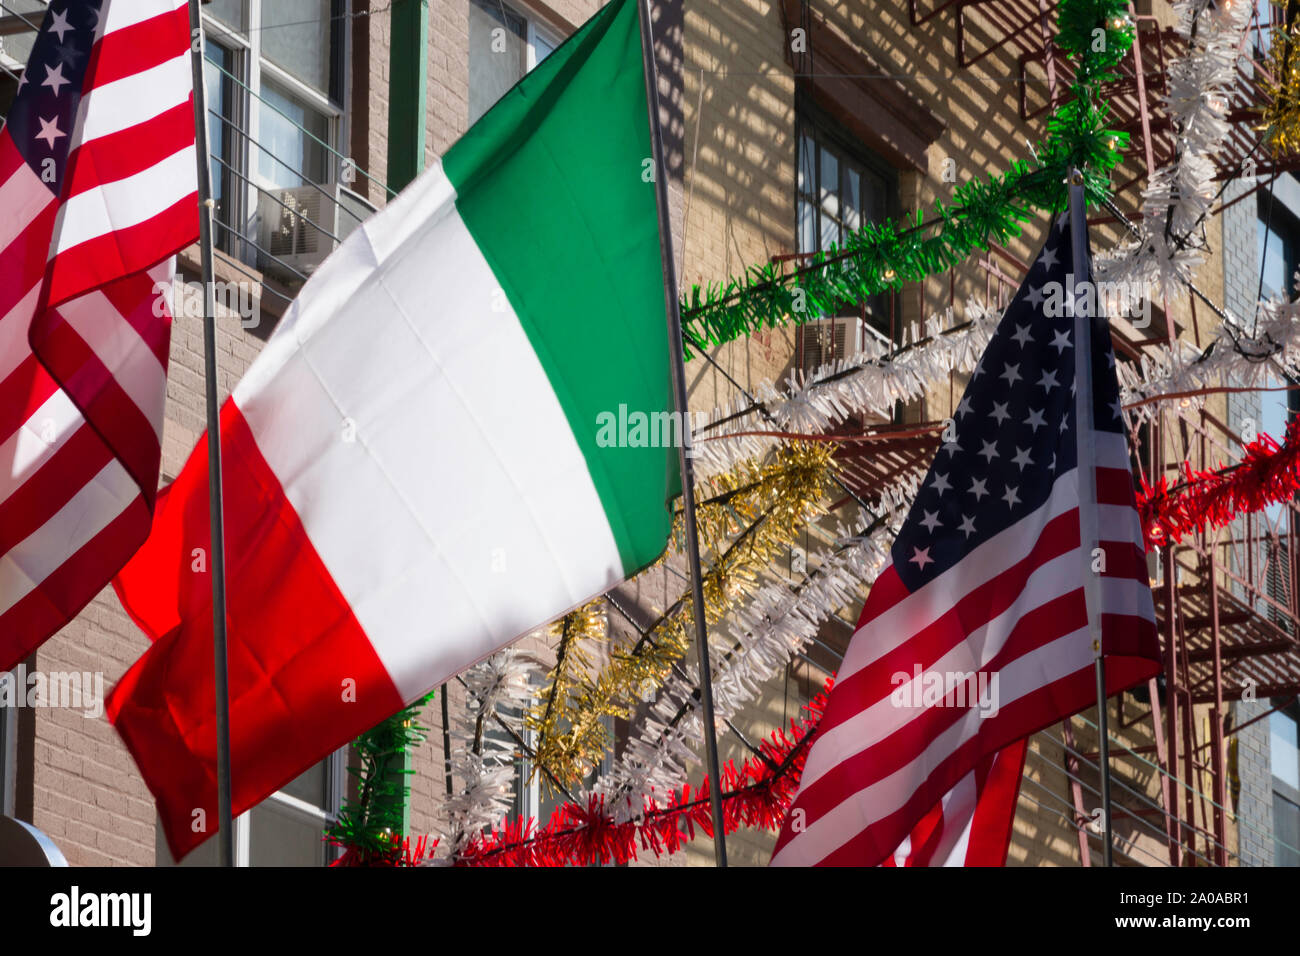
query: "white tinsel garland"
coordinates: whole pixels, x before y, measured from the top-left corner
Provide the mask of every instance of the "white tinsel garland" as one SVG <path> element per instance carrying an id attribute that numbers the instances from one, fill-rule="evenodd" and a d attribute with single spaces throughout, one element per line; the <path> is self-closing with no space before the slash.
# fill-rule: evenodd
<path id="1" fill-rule="evenodd" d="M 951 309 L 943 320 L 933 314 L 924 327 L 925 340 L 891 357 L 885 357 L 877 349 L 822 366 L 808 377 L 792 372 L 785 393 L 764 382 L 755 392 L 762 409 L 743 404 L 719 408 L 695 425 L 696 475 L 704 479 L 730 470 L 744 459 L 759 459 L 786 440 L 776 436 L 743 434 L 758 431 L 785 431 L 803 434 L 820 434 L 852 417 L 892 414 L 896 401 L 910 402 L 943 383 L 950 373 L 970 371 L 978 361 L 1001 316 L 972 299 L 964 307 L 968 324 L 958 331 L 942 332 L 953 324 Z"/>
<path id="2" fill-rule="evenodd" d="M 1254 329 L 1247 331 L 1235 318 L 1221 324 L 1214 338 L 1203 351 L 1180 339 L 1173 348 L 1166 345 L 1146 350 L 1137 366 L 1127 363 L 1116 363 L 1124 404 L 1165 396 L 1183 407 L 1202 407 L 1205 396 L 1181 394 L 1216 387 L 1267 387 L 1283 376 L 1300 377 L 1300 300 L 1289 302 L 1270 299 L 1260 302 Z M 1153 401 L 1125 412 L 1144 421 L 1154 416 L 1163 402 Z"/>
<path id="3" fill-rule="evenodd" d="M 1236 81 L 1238 53 L 1250 21 L 1252 4 L 1242 0 L 1214 5 L 1207 0 L 1181 0 L 1173 5 L 1178 16 L 1177 31 L 1189 41 L 1186 54 L 1169 63 L 1169 92 L 1164 100 L 1178 137 L 1175 161 L 1153 172 L 1144 191 L 1139 238 L 1120 245 L 1110 257 L 1098 257 L 1095 266 L 1098 280 L 1115 283 L 1117 292 L 1127 292 L 1124 309 L 1156 288 L 1166 297 L 1180 290 L 1204 260 L 1206 251 L 1199 229 L 1215 197 L 1215 157 L 1232 129 L 1226 118 L 1230 93 Z"/>
<path id="4" fill-rule="evenodd" d="M 467 670 L 462 677 L 466 690 L 466 700 L 451 728 L 451 770 L 458 790 L 439 807 L 443 832 L 433 864 L 447 864 L 482 828 L 498 824 L 513 807 L 517 746 L 501 729 L 498 719 L 521 738 L 523 734 L 523 710 L 530 705 L 539 669 L 535 663 L 509 647 Z"/>

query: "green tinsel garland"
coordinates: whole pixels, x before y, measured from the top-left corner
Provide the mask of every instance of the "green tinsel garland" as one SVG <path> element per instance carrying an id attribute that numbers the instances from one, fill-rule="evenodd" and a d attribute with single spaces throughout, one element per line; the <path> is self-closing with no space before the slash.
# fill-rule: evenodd
<path id="1" fill-rule="evenodd" d="M 384 862 L 400 852 L 404 826 L 404 807 L 410 791 L 404 777 L 414 772 L 404 766 L 404 756 L 425 740 L 428 729 L 417 722 L 418 713 L 436 694 L 432 692 L 426 697 L 382 722 L 355 740 L 352 745 L 360 760 L 360 768 L 349 767 L 348 771 L 357 781 L 357 800 L 346 799 L 336 822 L 325 830 L 325 837 L 330 843 L 344 848 L 352 865 L 371 865 Z"/>
<path id="2" fill-rule="evenodd" d="M 756 265 L 726 282 L 693 287 L 681 304 L 687 359 L 694 350 L 719 345 L 767 328 L 806 321 L 884 291 L 949 269 L 991 242 L 1003 243 L 1017 236 L 1036 210 L 1059 212 L 1066 206 L 1065 176 L 1072 166 L 1083 170 L 1088 200 L 1099 203 L 1110 194 L 1110 175 L 1130 137 L 1105 127 L 1108 110 L 1099 92 L 1102 85 L 1118 78 L 1113 71 L 1133 43 L 1133 24 L 1123 0 L 1061 0 L 1056 43 L 1076 66 L 1070 97 L 1048 120 L 1046 137 L 1036 148 L 1034 162 L 1015 161 L 1006 172 L 956 186 L 951 202 L 936 202 L 928 218 L 918 209 L 914 221 L 871 223 L 797 267 L 785 262 Z"/>

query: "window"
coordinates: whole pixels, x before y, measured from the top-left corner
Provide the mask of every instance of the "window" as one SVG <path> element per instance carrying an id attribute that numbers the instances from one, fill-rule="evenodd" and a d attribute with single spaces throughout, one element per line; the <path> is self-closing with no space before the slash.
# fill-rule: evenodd
<path id="1" fill-rule="evenodd" d="M 337 817 L 342 805 L 345 782 L 345 765 L 350 748 L 344 747 L 316 765 L 234 821 L 234 857 L 237 866 L 324 866 L 336 859 L 337 851 L 323 840 L 323 832 Z M 179 866 L 214 866 L 218 861 L 217 840 L 211 839 L 192 851 Z M 157 830 L 157 858 L 160 866 L 171 861 L 160 825 Z"/>
<path id="2" fill-rule="evenodd" d="M 218 226 L 216 233 L 217 248 L 264 268 L 272 267 L 261 230 L 262 219 L 275 214 L 283 189 L 328 187 L 337 181 L 340 162 L 333 150 L 345 135 L 343 103 L 346 87 L 346 22 L 349 0 L 215 0 L 204 5 L 206 72 L 213 188 Z M 332 213 L 333 192 L 322 188 L 324 204 L 314 204 Z M 285 278 L 293 278 L 293 265 L 287 265 Z M 329 230 L 329 224 L 312 217 L 313 222 Z"/>
<path id="3" fill-rule="evenodd" d="M 1289 705 L 1270 714 L 1270 761 L 1273 779 L 1275 855 L 1274 866 L 1300 866 L 1300 703 L 1294 700 Z"/>
<path id="4" fill-rule="evenodd" d="M 845 238 L 868 223 L 886 220 L 897 213 L 897 176 L 817 108 L 802 99 L 799 105 L 799 123 L 796 196 L 796 239 L 801 257 L 841 246 Z M 886 292 L 872 296 L 864 303 L 844 307 L 834 316 L 824 317 L 836 321 L 804 324 L 800 332 L 800 364 L 805 371 L 868 347 L 868 336 L 887 343 L 896 335 L 892 318 L 892 296 Z"/>
<path id="5" fill-rule="evenodd" d="M 1270 202 L 1266 196 L 1260 200 L 1257 224 L 1257 265 L 1263 277 L 1263 294 L 1287 298 L 1295 294 L 1294 279 L 1296 270 L 1300 263 L 1300 222 L 1279 202 Z"/>
<path id="6" fill-rule="evenodd" d="M 500 0 L 469 0 L 469 123 L 473 124 L 505 93 L 558 46 L 559 38 L 535 17 Z"/>

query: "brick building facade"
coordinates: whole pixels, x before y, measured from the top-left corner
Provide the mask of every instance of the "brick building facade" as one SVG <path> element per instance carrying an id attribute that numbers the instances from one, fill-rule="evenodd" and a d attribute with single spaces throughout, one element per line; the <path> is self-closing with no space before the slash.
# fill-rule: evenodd
<path id="1" fill-rule="evenodd" d="M 657 15 L 675 247 L 682 284 L 720 280 L 777 256 L 814 251 L 824 239 L 801 229 L 801 176 L 834 167 L 877 198 L 860 202 L 854 216 L 890 217 L 949 198 L 955 185 L 1006 167 L 1042 134 L 1041 118 L 1026 119 L 1010 77 L 1019 69 L 1014 49 L 993 49 L 976 70 L 956 68 L 956 35 L 945 17 L 914 26 L 905 1 L 663 0 Z M 279 214 L 264 196 L 338 186 L 375 207 L 387 199 L 391 3 L 368 0 L 216 0 L 206 5 L 214 119 L 214 176 L 222 185 L 223 243 L 216 278 L 253 291 L 252 316 L 221 309 L 217 325 L 223 399 L 256 355 L 301 279 L 267 256 L 261 218 Z M 5 716 L 7 763 L 0 763 L 8 811 L 49 833 L 73 865 L 167 864 L 149 792 L 109 723 L 70 709 L 20 709 Z M 492 100 L 600 7 L 598 0 L 428 0 L 426 160 L 434 163 Z M 316 836 L 347 787 L 346 748 L 253 812 L 238 826 L 238 854 L 244 862 L 321 864 L 328 855 Z M 1042 795 L 1069 792 L 1071 759 L 1060 728 L 1034 741 L 1010 856 L 1015 865 L 1079 865 L 1081 822 Z M 801 335 L 790 325 L 731 343 L 687 367 L 692 409 L 711 410 L 797 370 Z M 39 649 L 27 667 L 44 671 L 100 672 L 110 687 L 148 646 L 107 589 L 75 622 Z M 164 481 L 174 477 L 205 428 L 201 319 L 194 306 L 175 308 L 163 449 Z M 1009 296 L 1019 276 L 970 262 L 873 305 L 868 321 L 885 338 L 970 296 Z M 1197 277 L 1208 296 L 1245 315 L 1254 299 L 1255 207 L 1246 201 L 1216 225 L 1220 249 Z M 833 670 L 833 659 L 803 659 L 763 692 L 737 721 L 751 740 L 780 726 Z M 445 792 L 441 702 L 434 701 L 422 718 L 434 731 L 413 757 L 411 833 L 436 833 Z M 1259 832 L 1271 832 L 1264 723 L 1238 738 L 1241 812 Z M 947 418 L 966 381 L 958 376 L 899 414 L 909 422 Z M 731 839 L 733 862 L 761 864 L 769 857 L 773 835 L 746 831 Z M 860 599 L 823 627 L 819 640 L 842 651 L 861 607 Z M 1047 228 L 1044 215 L 1004 252 L 1011 260 L 1030 261 Z M 1270 863 L 1270 847 L 1256 835 L 1240 841 L 1241 863 Z M 665 865 L 709 862 L 712 848 L 699 842 Z M 534 635 L 521 646 L 545 665 L 554 658 L 547 640 Z M 1232 423 L 1260 411 L 1243 399 L 1221 407 Z M 1160 793 L 1158 779 L 1138 774 L 1125 782 L 1148 796 Z M 510 66 L 488 58 L 479 45 L 503 39 Z M 1076 751 L 1086 752 L 1092 713 L 1074 725 Z M 1152 741 L 1132 725 L 1117 735 L 1136 750 Z M 1120 236 L 1112 224 L 1094 235 L 1094 248 L 1109 249 Z M 721 738 L 723 760 L 747 754 L 738 737 Z M 193 249 L 181 257 L 182 281 L 197 277 Z M 1173 302 L 1168 317 L 1187 330 L 1186 302 Z M 969 30 L 979 37 L 994 31 L 976 10 Z M 1157 846 L 1148 834 L 1133 832 L 1129 846 Z M 10 44 L 8 67 L 21 66 L 21 45 Z M 178 285 L 177 303 L 192 302 L 196 290 Z M 210 843 L 192 856 L 193 863 L 213 860 Z M 1133 176 L 1141 162 L 1131 157 L 1123 170 Z M 448 705 L 464 701 L 453 683 Z M 291 155 L 269 160 L 272 146 Z M 1132 214 L 1133 193 L 1120 201 Z M 0 105 L 12 91 L 0 84 Z"/>

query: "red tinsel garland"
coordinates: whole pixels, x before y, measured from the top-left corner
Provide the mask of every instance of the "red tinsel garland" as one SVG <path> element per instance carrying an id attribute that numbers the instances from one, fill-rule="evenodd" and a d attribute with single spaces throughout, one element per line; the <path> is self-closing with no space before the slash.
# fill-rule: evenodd
<path id="1" fill-rule="evenodd" d="M 418 866 L 431 857 L 439 842 L 436 838 L 421 835 L 413 848 L 410 837 L 399 840 L 396 834 L 392 836 L 392 845 L 387 851 L 376 853 L 367 853 L 356 846 L 349 846 L 336 841 L 330 841 L 332 845 L 344 847 L 344 853 L 329 865 L 333 867 L 397 868 Z"/>
<path id="2" fill-rule="evenodd" d="M 1261 511 L 1267 506 L 1291 500 L 1300 490 L 1300 416 L 1289 423 L 1281 446 L 1267 434 L 1244 447 L 1241 461 L 1235 465 L 1208 471 L 1196 471 L 1185 461 L 1181 467 L 1182 480 L 1172 487 L 1164 477 L 1153 488 L 1144 481 L 1137 498 L 1148 548 L 1175 542 L 1205 526 L 1223 527 L 1239 515 Z"/>
<path id="3" fill-rule="evenodd" d="M 569 802 L 556 809 L 547 825 L 538 831 L 534 818 L 507 820 L 491 832 L 476 836 L 457 856 L 456 866 L 577 866 L 629 862 L 646 850 L 658 856 L 677 852 L 695 836 L 695 827 L 712 837 L 713 825 L 707 780 L 694 788 L 689 784 L 670 794 L 663 806 L 649 799 L 640 819 L 617 823 L 600 797 L 592 796 L 586 805 Z M 743 827 L 779 828 L 796 793 L 811 740 L 817 732 L 831 685 L 831 680 L 804 708 L 808 716 L 791 722 L 789 730 L 779 729 L 759 745 L 760 755 L 750 758 L 739 769 L 730 761 L 721 771 L 723 821 L 726 834 Z"/>

